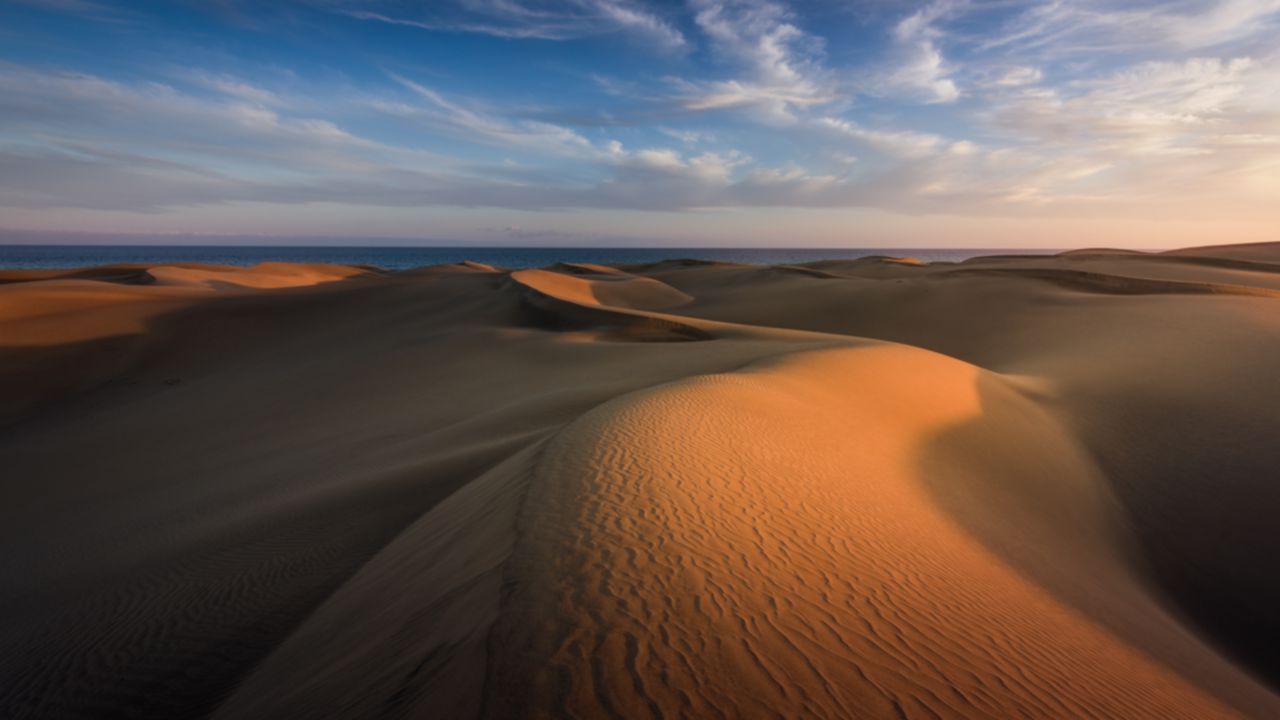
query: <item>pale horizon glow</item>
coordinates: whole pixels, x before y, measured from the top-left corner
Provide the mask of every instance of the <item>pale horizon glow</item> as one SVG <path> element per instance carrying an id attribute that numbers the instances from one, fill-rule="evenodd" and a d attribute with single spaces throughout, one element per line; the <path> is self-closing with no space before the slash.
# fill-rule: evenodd
<path id="1" fill-rule="evenodd" d="M 296 244 L 300 241 L 431 245 L 693 247 L 1062 248 L 1105 246 L 1151 249 L 1280 239 L 1280 0 L 1069 1 L 941 0 L 926 3 L 753 0 L 454 0 L 421 4 L 402 0 L 290 0 L 278 3 L 117 3 L 95 0 L 24 0 L 0 6 L 0 243 L 108 241 Z"/>

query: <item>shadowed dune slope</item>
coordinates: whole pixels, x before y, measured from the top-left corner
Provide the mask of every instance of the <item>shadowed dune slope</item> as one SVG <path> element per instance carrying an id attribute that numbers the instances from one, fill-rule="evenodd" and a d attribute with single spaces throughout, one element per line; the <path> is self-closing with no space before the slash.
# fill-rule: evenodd
<path id="1" fill-rule="evenodd" d="M 18 718 L 821 717 L 1266 718 L 1280 716 L 1280 583 L 1264 550 L 1276 545 L 1280 324 L 1280 248 L 1255 246 L 1152 255 L 1105 251 L 929 264 L 874 257 L 777 268 L 679 260 L 620 268 L 578 264 L 514 271 L 468 263 L 396 273 L 328 266 L 134 266 L 0 276 L 0 706 L 0 716 Z"/>

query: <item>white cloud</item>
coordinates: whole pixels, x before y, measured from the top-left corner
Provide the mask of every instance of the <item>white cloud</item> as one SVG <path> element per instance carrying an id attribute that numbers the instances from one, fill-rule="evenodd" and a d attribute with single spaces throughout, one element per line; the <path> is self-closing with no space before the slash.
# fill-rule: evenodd
<path id="1" fill-rule="evenodd" d="M 324 119 L 291 116 L 256 103 L 247 103 L 236 93 L 217 98 L 201 98 L 155 82 L 126 84 L 83 73 L 57 72 L 0 64 L 0 114 L 11 132 L 26 131 L 27 137 L 58 141 L 67 137 L 80 141 L 100 139 L 145 144 L 157 149 L 222 158 L 251 158 L 276 160 L 287 157 L 317 166 L 348 161 L 351 152 L 375 149 L 379 144 L 351 134 Z M 304 147 L 308 153 L 297 154 Z"/>
<path id="2" fill-rule="evenodd" d="M 177 77 L 188 81 L 196 85 L 204 87 L 226 96 L 261 105 L 279 105 L 283 102 L 278 95 L 268 90 L 231 75 L 211 72 L 200 69 L 186 69 L 176 72 Z"/>
<path id="3" fill-rule="evenodd" d="M 859 141 L 880 152 L 895 157 L 912 159 L 925 157 L 936 154 L 945 144 L 944 138 L 935 134 L 901 130 L 877 130 L 869 129 L 851 121 L 835 118 L 825 117 L 817 119 L 816 123 L 820 127 Z"/>
<path id="4" fill-rule="evenodd" d="M 655 39 L 666 46 L 679 48 L 687 44 L 683 34 L 656 16 L 642 11 L 635 6 L 615 0 L 596 0 L 592 5 L 601 16 L 610 19 L 620 27 L 636 31 Z"/>
<path id="5" fill-rule="evenodd" d="M 684 108 L 700 111 L 733 108 L 747 108 L 755 111 L 762 120 L 777 124 L 789 124 L 796 121 L 796 111 L 830 103 L 833 98 L 815 92 L 813 88 L 803 85 L 798 87 L 764 85 L 731 80 L 711 83 L 695 87 L 696 92 L 683 99 Z"/>
<path id="6" fill-rule="evenodd" d="M 708 132 L 674 128 L 662 126 L 656 126 L 654 129 L 666 136 L 677 140 L 686 145 L 696 145 L 712 141 L 715 139 L 714 133 Z"/>
<path id="7" fill-rule="evenodd" d="M 898 47 L 895 65 L 882 83 L 892 92 L 900 92 L 915 96 L 931 103 L 949 103 L 959 98 L 961 92 L 951 77 L 952 69 L 947 64 L 937 43 L 944 33 L 934 24 L 955 9 L 955 3 L 947 0 L 936 1 L 901 20 L 893 29 L 893 37 Z"/>
<path id="8" fill-rule="evenodd" d="M 1268 108 L 1268 85 L 1274 90 L 1274 67 L 1267 67 L 1249 58 L 1195 58 L 1179 62 L 1148 62 L 1104 76 L 1078 80 L 1066 86 L 1032 92 L 1016 92 L 999 100 L 997 120 L 1039 142 L 1088 143 L 1104 145 L 1109 151 L 1126 154 L 1161 153 L 1177 148 L 1211 147 L 1218 136 L 1249 134 L 1280 112 L 1279 100 L 1272 99 Z"/>
<path id="9" fill-rule="evenodd" d="M 1027 194 L 1046 204 L 1056 201 L 1055 186 L 1077 184 L 1083 179 L 1093 184 L 1100 203 L 1118 206 L 1135 201 L 1203 203 L 1209 196 L 1256 196 L 1260 188 L 1275 190 L 1276 167 L 1280 165 L 1280 79 L 1275 56 L 1264 58 L 1195 58 L 1179 61 L 1149 61 L 1118 71 L 1051 88 L 1019 89 L 993 97 L 992 121 L 1016 134 L 1020 156 L 1034 167 L 1028 169 Z"/>
<path id="10" fill-rule="evenodd" d="M 668 49 L 679 49 L 687 44 L 682 33 L 657 15 L 628 0 L 566 0 L 550 3 L 533 0 L 461 0 L 426 4 L 416 15 L 405 17 L 382 10 L 384 2 L 365 2 L 356 7 L 342 7 L 338 11 L 353 18 L 419 28 L 434 31 L 475 33 L 511 38 L 529 38 L 549 40 L 566 40 L 618 32 L 629 33 Z"/>
<path id="11" fill-rule="evenodd" d="M 1007 69 L 994 79 L 992 84 L 1003 87 L 1016 87 L 1038 83 L 1043 79 L 1043 73 L 1039 68 L 1024 66 L 1016 66 Z"/>
<path id="12" fill-rule="evenodd" d="M 1078 0 L 1073 2 L 1057 1 L 1035 5 L 1012 20 L 1002 34 L 982 45 L 987 49 L 1008 48 L 1022 53 L 1037 52 L 1054 56 L 1066 56 L 1115 51 L 1160 48 L 1184 51 L 1211 48 L 1230 42 L 1276 32 L 1280 0 L 1176 0 L 1123 7 L 1098 0 Z"/>
<path id="13" fill-rule="evenodd" d="M 495 114 L 468 107 L 416 82 L 397 75 L 391 75 L 395 80 L 420 98 L 427 101 L 426 105 L 379 100 L 372 103 L 375 108 L 387 114 L 410 119 L 459 136 L 468 141 L 503 146 L 511 146 L 546 154 L 589 155 L 597 152 L 590 141 L 570 129 L 549 123 L 531 120 L 510 120 Z"/>
<path id="14" fill-rule="evenodd" d="M 821 41 L 803 31 L 791 22 L 791 12 L 780 4 L 766 0 L 693 0 L 696 21 L 719 56 L 743 68 L 744 77 L 711 82 L 685 83 L 687 94 L 683 101 L 685 107 L 692 110 L 743 108 L 754 111 L 760 119 L 776 124 L 788 124 L 795 121 L 798 113 L 808 108 L 833 102 L 837 98 L 828 74 L 819 64 L 817 58 L 821 51 Z"/>

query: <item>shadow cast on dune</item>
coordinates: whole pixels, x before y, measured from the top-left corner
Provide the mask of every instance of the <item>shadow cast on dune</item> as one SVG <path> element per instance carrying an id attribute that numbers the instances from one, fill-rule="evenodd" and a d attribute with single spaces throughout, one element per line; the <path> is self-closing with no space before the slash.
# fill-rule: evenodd
<path id="1" fill-rule="evenodd" d="M 538 425 L 517 414 L 525 427 L 491 436 L 447 437 L 451 423 L 436 419 L 415 438 L 404 432 L 404 410 L 380 413 L 381 399 L 370 403 L 366 391 L 388 367 L 376 355 L 418 343 L 414 332 L 380 336 L 375 327 L 410 326 L 415 312 L 437 318 L 460 305 L 401 283 L 352 282 L 294 289 L 183 294 L 162 303 L 124 304 L 86 328 L 92 339 L 66 342 L 9 334 L 0 348 L 4 383 L 0 447 L 7 478 L 0 491 L 5 520 L 0 567 L 7 581 L 0 595 L 0 713 L 8 717 L 206 717 L 297 626 L 401 531 L 498 461 L 537 439 Z M 496 306 L 483 313 L 507 320 L 514 310 Z M 437 452 L 395 452 L 395 447 L 433 447 Z M 342 337 L 345 353 L 328 345 Z M 115 285 L 115 275 L 93 279 Z"/>
<path id="2" fill-rule="evenodd" d="M 1229 655 L 1251 660 L 1230 635 L 1212 633 L 1205 639 L 1195 625 L 1216 631 L 1212 617 L 1197 616 L 1190 622 L 1180 614 L 1189 599 L 1160 561 L 1176 551 L 1161 544 L 1161 534 L 1135 524 L 1129 508 L 1150 506 L 1151 498 L 1128 497 L 1129 504 L 1121 502 L 1116 485 L 1096 463 L 1093 453 L 1077 439 L 1070 424 L 1053 417 L 997 374 L 979 371 L 973 379 L 980 406 L 979 414 L 924 438 L 919 451 L 920 476 L 930 494 L 948 516 L 1021 574 L 1126 646 L 1237 711 L 1251 717 L 1266 716 L 1273 701 L 1271 693 L 1222 655 L 1218 645 L 1226 648 Z M 1217 608 L 1239 612 L 1241 588 L 1226 582 L 1212 588 Z"/>
<path id="3" fill-rule="evenodd" d="M 529 326 L 559 331 L 600 331 L 602 339 L 645 342 L 680 342 L 713 339 L 712 334 L 694 324 L 652 311 L 688 303 L 693 299 L 664 283 L 615 270 L 608 273 L 594 266 L 566 265 L 567 275 L 540 270 L 524 270 L 511 273 L 507 282 L 518 291 L 525 322 Z"/>
<path id="4" fill-rule="evenodd" d="M 0 368 L 21 370 L 27 382 L 5 390 L 0 451 L 8 475 L 3 491 L 6 521 L 0 568 L 7 580 L 0 601 L 6 621 L 0 634 L 0 713 L 10 717 L 205 717 L 228 698 L 235 687 L 311 613 L 399 532 L 511 449 L 512 442 L 496 441 L 488 447 L 455 444 L 455 452 L 428 463 L 388 464 L 362 471 L 316 443 L 289 437 L 293 411 L 313 389 L 280 390 L 289 375 L 271 360 L 292 337 L 328 333 L 334 319 L 322 311 L 327 302 L 334 311 L 362 289 L 329 287 L 318 294 L 310 289 L 201 298 L 197 304 L 144 313 L 135 331 L 64 344 L 0 347 Z"/>
<path id="5" fill-rule="evenodd" d="M 949 277 L 981 276 L 996 277 L 1006 275 L 1052 282 L 1068 288 L 1095 292 L 1128 295 L 1163 294 L 1188 294 L 1233 295 L 1273 298 L 1280 298 L 1280 290 L 1233 284 L 1205 282 L 1189 282 L 1135 277 L 1106 273 L 1064 269 L 1020 268 L 1013 269 L 996 267 L 990 268 L 953 270 L 945 275 Z M 1239 268 L 1234 265 L 1227 265 L 1234 270 Z"/>
<path id="6" fill-rule="evenodd" d="M 1238 409 L 1172 394 L 1146 396 L 1120 407 L 1099 396 L 1088 400 L 1094 412 L 1078 423 L 1077 434 L 1094 448 L 1098 465 L 1106 470 L 1118 502 L 1125 508 L 1153 583 L 1176 614 L 1276 688 L 1280 686 L 1280 621 L 1274 610 L 1280 599 L 1280 582 L 1267 555 L 1275 540 L 1275 510 L 1280 507 L 1280 489 L 1275 482 L 1274 456 L 1266 450 L 1274 446 L 1275 421 L 1271 410 L 1280 402 L 1278 388 L 1248 383 L 1253 373 L 1239 372 L 1239 386 L 1199 369 L 1197 381 L 1228 398 L 1249 396 L 1260 413 L 1242 413 Z M 1117 435 L 1130 439 L 1122 446 L 1113 441 Z"/>
<path id="7" fill-rule="evenodd" d="M 583 306 L 535 293 L 526 293 L 521 301 L 522 318 L 520 324 L 529 327 L 561 332 L 584 331 L 598 331 L 600 339 L 635 342 L 681 342 L 711 340 L 711 334 L 693 325 L 665 318 L 601 307 Z"/>

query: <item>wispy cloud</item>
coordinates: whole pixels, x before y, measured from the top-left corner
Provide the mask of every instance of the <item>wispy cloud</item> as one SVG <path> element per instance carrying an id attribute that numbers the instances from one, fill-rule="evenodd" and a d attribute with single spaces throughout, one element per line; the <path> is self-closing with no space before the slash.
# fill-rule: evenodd
<path id="1" fill-rule="evenodd" d="M 864 144 L 877 151 L 894 157 L 907 158 L 920 158 L 932 155 L 945 145 L 945 140 L 940 135 L 904 130 L 873 130 L 844 119 L 825 117 L 816 121 L 817 127 L 829 130 L 843 137 L 851 138 Z"/>
<path id="2" fill-rule="evenodd" d="M 684 82 L 684 106 L 692 110 L 747 108 L 766 121 L 784 124 L 794 122 L 798 111 L 832 102 L 836 97 L 829 75 L 819 63 L 823 42 L 792 24 L 792 12 L 781 4 L 767 0 L 694 0 L 695 20 L 717 54 L 742 72 L 742 76 L 718 81 Z"/>
<path id="3" fill-rule="evenodd" d="M 1058 56 L 1068 56 L 1099 52 L 1161 47 L 1180 50 L 1201 50 L 1252 37 L 1274 34 L 1280 14 L 1280 0 L 1176 0 L 1118 7 L 1114 4 L 1095 0 L 1056 1 L 1030 6 L 1027 10 L 1014 16 L 1000 33 L 983 43 L 985 49 L 1004 48 L 1025 53 L 1035 51 Z"/>
<path id="4" fill-rule="evenodd" d="M 951 75 L 952 71 L 944 58 L 938 42 L 944 33 L 935 24 L 956 8 L 958 4 L 950 0 L 936 0 L 898 22 L 892 34 L 896 49 L 892 61 L 894 65 L 882 80 L 881 87 L 891 92 L 902 92 L 930 103 L 947 103 L 956 100 L 961 93 Z"/>
<path id="5" fill-rule="evenodd" d="M 1002 87 L 1018 87 L 1038 83 L 1043 79 L 1043 71 L 1036 67 L 1026 66 L 1015 66 L 1001 69 L 989 82 L 990 85 Z"/>
<path id="6" fill-rule="evenodd" d="M 1077 81 L 1061 87 L 1019 91 L 995 98 L 992 120 L 1020 136 L 1025 146 L 1037 148 L 1047 166 L 1057 162 L 1056 158 L 1071 158 L 1106 167 L 1112 177 L 1106 191 L 1114 203 L 1140 196 L 1184 197 L 1189 190 L 1215 194 L 1264 185 L 1280 163 L 1280 64 L 1275 56 L 1258 60 L 1247 58 L 1197 58 L 1181 61 L 1146 61 L 1130 68 Z"/>
<path id="7" fill-rule="evenodd" d="M 383 2 L 362 2 L 338 7 L 336 11 L 353 18 L 419 28 L 434 31 L 476 33 L 507 38 L 528 38 L 548 40 L 567 40 L 617 32 L 630 33 L 668 49 L 680 48 L 687 44 L 683 34 L 660 16 L 628 0 L 563 0 L 559 2 L 539 2 L 535 0 L 460 0 L 456 2 L 432 3 L 409 15 L 398 14 Z"/>
<path id="8" fill-rule="evenodd" d="M 421 102 L 413 104 L 395 101 L 377 100 L 371 104 L 382 112 L 412 120 L 437 130 L 451 133 L 472 142 L 479 142 L 501 146 L 514 146 L 541 153 L 581 156 L 595 152 L 591 142 L 571 129 L 545 122 L 530 120 L 514 120 L 477 108 L 469 107 L 415 81 L 393 74 L 393 79 L 411 91 Z"/>
<path id="9" fill-rule="evenodd" d="M 229 97 L 264 106 L 279 105 L 283 102 L 276 93 L 237 77 L 224 73 L 216 73 L 197 68 L 180 69 L 176 74 L 179 78 Z"/>
<path id="10" fill-rule="evenodd" d="M 269 95 L 231 77 L 217 77 L 213 82 L 222 86 L 222 98 L 203 98 L 159 82 L 122 83 L 86 73 L 63 72 L 0 64 L 0 112 L 10 133 L 24 131 L 28 139 L 51 140 L 66 138 L 137 143 L 175 152 L 208 153 L 210 157 L 280 159 L 303 147 L 313 151 L 305 157 L 318 163 L 337 160 L 339 152 L 376 147 L 377 143 L 352 135 L 326 119 L 285 115 L 258 102 Z M 244 94 L 252 95 L 255 102 L 245 102 Z M 329 151 L 324 154 L 314 152 L 322 147 Z"/>

